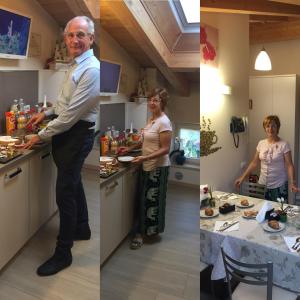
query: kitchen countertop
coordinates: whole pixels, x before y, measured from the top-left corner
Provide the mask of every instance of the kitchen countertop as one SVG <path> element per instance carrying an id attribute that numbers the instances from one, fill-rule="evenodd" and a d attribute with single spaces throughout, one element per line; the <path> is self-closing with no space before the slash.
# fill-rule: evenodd
<path id="1" fill-rule="evenodd" d="M 102 187 L 113 180 L 114 179 L 116 179 L 124 174 L 130 170 L 136 168 L 138 168 L 142 165 L 139 164 L 139 165 L 128 163 L 123 163 L 119 162 L 119 171 L 110 176 L 106 178 L 101 178 L 100 176 L 100 188 Z M 135 157 L 141 155 L 142 152 L 140 151 L 138 152 L 131 152 L 125 155 L 133 156 Z"/>
<path id="2" fill-rule="evenodd" d="M 49 143 L 44 143 L 46 144 L 39 145 L 34 147 L 34 149 L 28 150 L 19 150 L 23 152 L 23 154 L 22 155 L 4 164 L 0 164 L 0 173 L 4 172 L 9 169 L 17 165 L 25 160 L 27 160 L 34 155 L 39 152 L 40 152 L 50 146 L 52 145 Z"/>
<path id="3" fill-rule="evenodd" d="M 138 165 L 129 163 L 119 163 L 119 171 L 110 176 L 106 178 L 100 178 L 100 188 L 104 187 L 107 184 L 115 179 L 116 179 L 123 175 L 130 170 L 135 169 L 133 168 L 138 168 L 142 165 Z"/>

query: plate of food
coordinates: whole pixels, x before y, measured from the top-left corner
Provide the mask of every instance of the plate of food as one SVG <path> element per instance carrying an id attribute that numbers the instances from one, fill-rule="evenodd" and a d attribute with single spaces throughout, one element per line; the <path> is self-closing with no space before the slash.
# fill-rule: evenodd
<path id="1" fill-rule="evenodd" d="M 0 136 L 0 144 L 7 145 L 10 143 L 15 143 L 19 142 L 19 139 L 11 137 L 12 136 Z"/>
<path id="2" fill-rule="evenodd" d="M 236 203 L 236 206 L 240 208 L 249 208 L 255 205 L 250 201 L 248 199 L 244 198 L 245 199 L 240 199 L 239 202 Z"/>
<path id="3" fill-rule="evenodd" d="M 219 215 L 219 213 L 216 209 L 210 208 L 204 208 L 206 209 L 200 210 L 200 217 L 205 218 L 211 218 L 215 217 Z"/>
<path id="4" fill-rule="evenodd" d="M 246 219 L 255 219 L 258 213 L 258 211 L 256 210 L 247 210 L 246 212 L 245 210 L 242 216 Z"/>
<path id="5" fill-rule="evenodd" d="M 118 159 L 120 162 L 130 162 L 135 158 L 132 156 L 119 156 Z"/>
<path id="6" fill-rule="evenodd" d="M 262 226 L 265 231 L 270 232 L 272 233 L 281 231 L 285 228 L 285 224 L 275 220 L 270 220 L 272 221 L 269 221 L 263 224 Z"/>

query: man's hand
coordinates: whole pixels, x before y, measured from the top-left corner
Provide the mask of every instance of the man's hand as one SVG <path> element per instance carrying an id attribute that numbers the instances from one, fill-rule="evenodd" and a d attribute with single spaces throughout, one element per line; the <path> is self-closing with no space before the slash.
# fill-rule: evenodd
<path id="1" fill-rule="evenodd" d="M 31 149 L 32 147 L 32 146 L 41 141 L 41 137 L 40 139 L 39 135 L 36 135 L 34 136 L 25 144 L 23 148 L 26 149 Z"/>
<path id="2" fill-rule="evenodd" d="M 30 126 L 30 125 L 34 127 L 35 126 L 42 122 L 45 118 L 45 113 L 43 112 L 39 113 L 37 113 L 33 115 L 29 121 L 27 122 L 26 127 Z"/>

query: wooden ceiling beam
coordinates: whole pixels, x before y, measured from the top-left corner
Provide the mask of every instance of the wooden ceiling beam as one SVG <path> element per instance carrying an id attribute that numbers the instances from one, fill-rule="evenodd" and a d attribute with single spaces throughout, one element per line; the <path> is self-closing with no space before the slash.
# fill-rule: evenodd
<path id="1" fill-rule="evenodd" d="M 100 9 L 107 7 L 112 12 L 114 12 L 114 17 L 118 19 L 122 23 L 123 27 L 127 30 L 141 48 L 153 62 L 167 80 L 182 96 L 189 96 L 189 85 L 187 80 L 182 76 L 173 72 L 169 66 L 171 54 L 163 39 L 151 19 L 149 15 L 142 4 L 139 0 L 134 1 L 130 0 L 113 1 L 107 0 L 101 0 L 100 5 Z"/>
<path id="2" fill-rule="evenodd" d="M 300 16 L 300 5 L 295 5 L 264 0 L 210 0 L 200 0 L 200 10 L 203 12 L 219 12 L 228 13 L 251 14 L 263 15 L 286 16 Z"/>
<path id="3" fill-rule="evenodd" d="M 274 22 L 281 22 L 288 21 L 290 20 L 288 16 L 273 16 L 267 15 L 269 16 L 263 15 L 250 15 L 249 18 L 249 22 L 259 22 L 263 23 Z"/>
<path id="4" fill-rule="evenodd" d="M 300 21 L 290 21 L 288 22 L 284 22 L 269 24 L 251 24 L 249 34 L 250 44 L 258 44 L 270 42 L 278 42 L 290 40 L 299 39 L 300 37 Z"/>

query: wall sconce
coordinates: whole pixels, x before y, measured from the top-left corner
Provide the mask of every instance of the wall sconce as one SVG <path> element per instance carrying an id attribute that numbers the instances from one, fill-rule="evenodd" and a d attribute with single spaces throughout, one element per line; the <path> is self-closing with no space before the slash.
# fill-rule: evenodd
<path id="1" fill-rule="evenodd" d="M 232 93 L 232 87 L 228 85 L 221 85 L 221 94 L 226 95 L 231 95 Z"/>
<path id="2" fill-rule="evenodd" d="M 264 71 L 268 71 L 272 70 L 272 66 L 270 58 L 266 51 L 264 47 L 262 49 L 256 58 L 255 65 L 255 70 Z"/>

